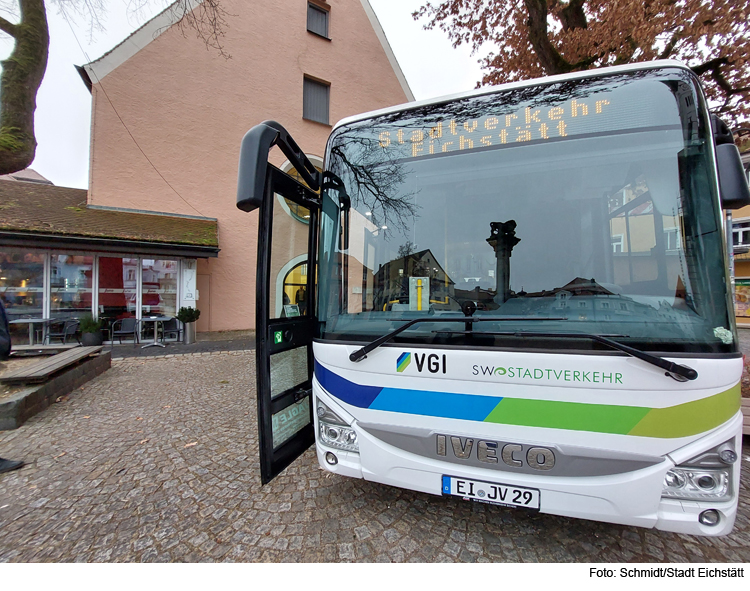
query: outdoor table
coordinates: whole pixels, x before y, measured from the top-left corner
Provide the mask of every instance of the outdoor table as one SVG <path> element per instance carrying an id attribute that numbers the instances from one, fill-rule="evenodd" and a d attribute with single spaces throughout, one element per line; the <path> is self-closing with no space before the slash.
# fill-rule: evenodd
<path id="1" fill-rule="evenodd" d="M 49 323 L 56 319 L 44 318 L 18 318 L 20 319 L 13 320 L 8 323 L 13 324 L 23 324 L 25 323 L 29 325 L 29 345 L 35 345 L 35 324 L 41 324 L 44 332 L 42 342 L 44 341 L 44 334 L 46 334 L 46 328 Z"/>
<path id="2" fill-rule="evenodd" d="M 145 348 L 155 346 L 164 347 L 167 345 L 158 342 L 158 326 L 159 322 L 165 322 L 173 319 L 172 317 L 162 316 L 154 316 L 150 317 L 145 317 L 140 320 L 143 322 L 154 322 L 154 338 L 153 342 L 143 345 L 142 348 Z"/>

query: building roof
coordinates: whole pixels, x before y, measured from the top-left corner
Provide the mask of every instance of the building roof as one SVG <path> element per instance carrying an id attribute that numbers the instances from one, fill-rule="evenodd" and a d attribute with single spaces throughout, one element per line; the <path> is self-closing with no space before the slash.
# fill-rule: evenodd
<path id="1" fill-rule="evenodd" d="M 202 257 L 215 257 L 218 253 L 218 225 L 215 219 L 198 217 L 87 206 L 87 190 L 67 188 L 30 182 L 0 182 L 0 246 L 22 245 L 44 247 L 60 247 L 115 252 Z"/>
<path id="2" fill-rule="evenodd" d="M 34 182 L 43 184 L 52 185 L 53 183 L 32 169 L 28 168 L 10 174 L 0 175 L 0 180 L 4 180 L 16 182 Z"/>

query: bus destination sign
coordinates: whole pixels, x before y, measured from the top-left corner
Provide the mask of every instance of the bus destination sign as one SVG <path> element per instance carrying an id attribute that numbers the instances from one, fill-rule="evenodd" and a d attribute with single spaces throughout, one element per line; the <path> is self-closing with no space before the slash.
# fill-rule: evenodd
<path id="1" fill-rule="evenodd" d="M 531 142 L 543 142 L 547 140 L 565 139 L 589 134 L 610 132 L 615 130 L 652 128 L 656 125 L 664 127 L 663 109 L 651 109 L 644 102 L 610 92 L 593 94 L 586 98 L 575 98 L 552 105 L 534 106 L 522 106 L 511 112 L 464 119 L 447 118 L 427 127 L 416 128 L 407 124 L 377 132 L 379 147 L 401 158 L 418 157 Z M 665 120 L 673 124 L 665 127 L 679 128 L 679 118 L 672 117 Z"/>

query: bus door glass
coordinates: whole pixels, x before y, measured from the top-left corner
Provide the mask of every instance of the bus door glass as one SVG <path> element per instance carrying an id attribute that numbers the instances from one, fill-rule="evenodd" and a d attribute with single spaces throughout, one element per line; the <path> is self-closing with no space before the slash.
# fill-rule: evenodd
<path id="1" fill-rule="evenodd" d="M 257 318 L 258 340 L 257 361 L 258 409 L 260 438 L 261 476 L 263 484 L 267 483 L 307 449 L 314 441 L 311 386 L 312 372 L 312 348 L 315 282 L 314 265 L 314 230 L 317 226 L 318 206 L 315 193 L 270 165 L 266 177 L 266 193 L 260 213 L 257 280 L 258 291 Z"/>

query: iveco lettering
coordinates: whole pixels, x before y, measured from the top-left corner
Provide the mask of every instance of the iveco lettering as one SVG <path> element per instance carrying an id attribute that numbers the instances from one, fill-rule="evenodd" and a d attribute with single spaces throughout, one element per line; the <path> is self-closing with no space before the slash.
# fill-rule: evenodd
<path id="1" fill-rule="evenodd" d="M 738 503 L 741 440 L 740 379 L 743 365 L 734 324 L 722 211 L 750 204 L 750 192 L 730 130 L 710 112 L 695 74 L 678 62 L 658 61 L 526 81 L 381 110 L 342 120 L 331 131 L 322 168 L 316 168 L 281 124 L 268 120 L 250 129 L 241 144 L 237 205 L 243 212 L 259 211 L 257 274 L 257 379 L 261 481 L 266 484 L 313 444 L 321 467 L 336 474 L 495 506 L 494 511 L 525 510 L 705 536 L 724 536 L 733 529 Z M 269 163 L 269 150 L 276 145 L 287 160 L 279 169 Z"/>

